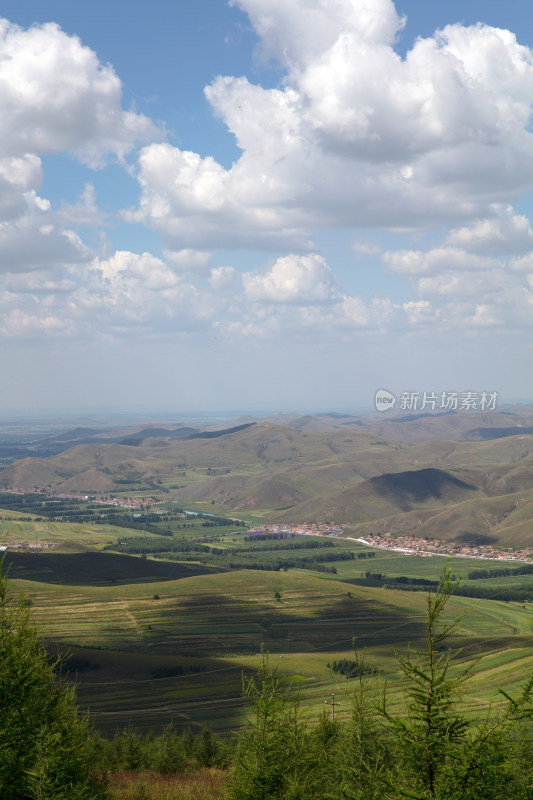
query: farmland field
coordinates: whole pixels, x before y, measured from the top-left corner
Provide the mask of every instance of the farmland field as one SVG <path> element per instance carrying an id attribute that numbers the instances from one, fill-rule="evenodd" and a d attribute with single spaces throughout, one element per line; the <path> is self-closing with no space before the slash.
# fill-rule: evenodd
<path id="1" fill-rule="evenodd" d="M 348 693 L 352 680 L 334 674 L 329 665 L 337 659 L 353 657 L 353 640 L 358 650 L 365 649 L 367 663 L 378 671 L 377 679 L 387 682 L 391 705 L 402 704 L 393 650 L 404 652 L 409 641 L 415 648 L 423 645 L 426 595 L 348 584 L 334 576 L 321 576 L 306 570 L 272 571 L 243 570 L 150 582 L 126 582 L 124 574 L 120 585 L 97 586 L 80 581 L 69 586 L 15 578 L 13 586 L 24 591 L 31 603 L 33 615 L 51 649 L 71 652 L 73 673 L 77 672 L 79 698 L 83 707 L 89 707 L 98 727 L 108 731 L 131 723 L 140 728 L 159 728 L 172 719 L 178 727 L 209 725 L 219 731 L 228 731 L 245 723 L 241 693 L 242 675 L 256 670 L 262 648 L 269 652 L 271 662 L 288 682 L 298 687 L 304 706 L 314 715 L 319 713 L 331 692 Z M 500 685 L 513 692 L 533 669 L 533 619 L 529 605 L 481 600 L 456 597 L 449 602 L 448 620 L 467 612 L 449 646 L 462 649 L 458 661 L 473 665 L 473 675 L 465 703 L 470 712 L 477 715 L 487 710 Z M 426 559 L 427 574 L 438 575 L 444 559 Z M 403 557 L 397 571 L 405 575 L 410 562 L 418 568 L 418 559 Z M 149 568 L 151 559 L 122 556 Z"/>
<path id="2" fill-rule="evenodd" d="M 103 546 L 115 542 L 117 538 L 117 528 L 109 525 L 96 525 L 63 522 L 39 518 L 38 520 L 32 515 L 10 510 L 0 510 L 0 543 L 5 545 L 21 542 L 35 543 L 39 545 L 52 544 L 57 547 L 65 546 L 70 552 L 78 548 Z M 141 536 L 142 532 L 130 529 L 127 536 Z"/>
<path id="3" fill-rule="evenodd" d="M 20 497 L 3 495 L 9 507 L 0 512 L 0 543 L 10 548 L 6 558 L 13 589 L 23 591 L 50 652 L 66 654 L 65 674 L 77 680 L 80 705 L 89 710 L 98 728 L 106 733 L 131 724 L 142 730 L 157 729 L 172 721 L 178 730 L 208 726 L 223 734 L 246 724 L 247 716 L 242 694 L 242 678 L 255 672 L 265 651 L 288 691 L 298 692 L 304 709 L 316 719 L 333 691 L 340 702 L 338 714 L 348 713 L 354 679 L 339 673 L 337 663 L 353 660 L 353 647 L 362 652 L 377 684 L 387 687 L 390 707 L 404 708 L 395 653 L 424 647 L 427 586 L 415 586 L 416 581 L 438 581 L 446 560 L 439 556 L 423 558 L 363 546 L 346 532 L 345 536 L 248 535 L 240 520 L 215 516 L 206 507 L 199 515 L 170 503 L 153 507 L 144 502 L 138 511 L 81 500 L 47 500 L 32 493 Z M 484 589 L 484 598 L 452 597 L 446 619 L 462 618 L 448 644 L 461 666 L 469 666 L 472 673 L 464 700 L 465 709 L 474 717 L 498 707 L 498 687 L 516 693 L 533 669 L 533 604 L 533 575 L 512 575 L 470 580 L 469 572 L 502 564 L 478 559 L 452 558 L 448 566 L 464 588 Z M 518 585 L 526 592 L 522 602 L 501 602 L 497 597 Z"/>

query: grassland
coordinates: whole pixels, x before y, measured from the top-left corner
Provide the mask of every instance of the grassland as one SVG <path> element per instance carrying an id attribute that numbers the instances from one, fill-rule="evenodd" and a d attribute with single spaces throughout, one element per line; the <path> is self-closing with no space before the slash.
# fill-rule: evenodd
<path id="1" fill-rule="evenodd" d="M 242 698 L 242 676 L 255 673 L 264 651 L 289 692 L 299 694 L 304 711 L 316 721 L 334 691 L 338 716 L 348 715 L 353 681 L 333 672 L 332 663 L 362 651 L 380 689 L 387 689 L 389 709 L 403 711 L 404 703 L 395 653 L 424 647 L 426 592 L 400 592 L 364 573 L 381 573 L 389 583 L 399 578 L 439 580 L 443 558 L 414 558 L 377 549 L 372 559 L 357 559 L 366 550 L 350 539 L 330 541 L 320 550 L 306 543 L 246 541 L 237 526 L 219 526 L 174 513 L 176 506 L 252 522 L 322 520 L 352 523 L 352 536 L 388 531 L 455 540 L 478 538 L 503 543 L 530 542 L 533 522 L 533 439 L 530 428 L 495 440 L 487 430 L 470 430 L 470 415 L 413 422 L 385 422 L 367 430 L 321 428 L 315 418 L 298 422 L 299 430 L 264 423 L 212 439 L 176 441 L 162 429 L 130 430 L 132 442 L 105 432 L 97 442 L 83 443 L 95 433 L 81 429 L 40 444 L 58 455 L 14 463 L 0 475 L 2 485 L 50 488 L 54 491 L 107 494 L 169 501 L 165 518 L 101 524 L 101 509 L 80 503 L 79 511 L 93 517 L 83 522 L 65 521 L 68 503 L 55 519 L 9 509 L 0 512 L 0 544 L 25 543 L 52 546 L 42 553 L 9 553 L 13 590 L 23 590 L 51 654 L 67 652 L 66 675 L 77 678 L 80 706 L 89 710 L 99 730 L 109 733 L 130 724 L 144 731 L 159 730 L 171 720 L 178 730 L 208 726 L 223 734 L 247 724 L 248 713 Z M 518 584 L 533 588 L 533 575 L 505 576 L 470 582 L 468 572 L 495 563 L 463 558 L 450 561 L 451 570 L 468 586 L 484 586 L 493 599 L 451 598 L 445 618 L 461 620 L 448 645 L 458 667 L 472 671 L 462 708 L 476 719 L 497 710 L 499 686 L 515 695 L 533 670 L 533 604 L 498 601 L 503 591 Z M 219 798 L 223 792 L 224 773 L 207 770 L 190 775 L 114 774 L 111 783 L 114 800 L 145 797 Z M 33 456 L 33 444 L 22 439 L 0 441 L 0 466 L 8 465 L 14 451 Z M 131 555 L 121 541 L 146 547 Z M 448 441 L 426 441 L 445 429 Z M 286 564 L 309 559 L 309 569 Z M 454 442 L 462 434 L 482 441 Z M 151 552 L 146 538 L 160 542 Z M 330 562 L 317 560 L 320 555 L 334 556 Z M 508 424 L 496 415 L 491 424 Z M 201 542 L 203 551 L 186 547 Z"/>
<path id="2" fill-rule="evenodd" d="M 121 554 L 97 552 L 59 553 L 51 551 L 44 553 L 30 553 L 16 552 L 7 554 L 5 565 L 10 571 L 10 576 L 59 585 L 105 585 L 146 583 L 176 579 L 205 574 L 220 570 L 199 564 L 147 560 Z"/>
<path id="3" fill-rule="evenodd" d="M 57 518 L 41 503 L 44 518 L 9 510 L 0 513 L 0 545 L 23 541 L 53 544 L 47 552 L 11 554 L 13 587 L 24 591 L 51 651 L 71 652 L 72 675 L 77 671 L 80 701 L 104 732 L 131 724 L 143 729 L 160 729 L 171 720 L 179 728 L 208 726 L 225 733 L 246 723 L 241 676 L 257 669 L 263 648 L 287 684 L 299 689 L 304 707 L 316 718 L 331 692 L 341 696 L 341 715 L 352 683 L 327 666 L 362 649 L 382 686 L 386 682 L 392 707 L 403 707 L 394 652 L 424 645 L 426 593 L 399 591 L 364 575 L 368 571 L 388 576 L 389 583 L 400 576 L 437 581 L 445 561 L 440 557 L 419 559 L 377 549 L 373 558 L 358 559 L 364 548 L 349 539 L 328 540 L 322 549 L 311 547 L 311 540 L 246 541 L 242 528 L 178 513 L 180 507 L 247 521 L 321 519 L 352 522 L 351 537 L 367 530 L 438 531 L 441 539 L 480 535 L 502 543 L 529 540 L 533 515 L 533 435 L 513 436 L 493 441 L 401 443 L 356 429 L 317 434 L 262 423 L 218 438 L 161 442 L 147 438 L 136 444 L 80 444 L 49 459 L 26 459 L 2 472 L 2 482 L 49 486 L 64 491 L 105 487 L 105 492 L 166 500 L 167 515 L 116 519 L 114 525 L 96 523 L 103 510 L 79 506 L 90 522 L 65 521 L 73 507 L 57 504 Z M 464 706 L 472 716 L 486 713 L 500 685 L 513 694 L 533 670 L 531 603 L 499 602 L 500 592 L 517 583 L 533 588 L 532 575 L 469 581 L 468 572 L 495 562 L 453 559 L 450 567 L 466 586 L 483 584 L 493 599 L 451 598 L 447 619 L 465 616 L 449 644 L 460 662 L 473 670 Z"/>
<path id="4" fill-rule="evenodd" d="M 75 500 L 63 501 L 61 506 L 49 503 L 35 504 L 34 495 L 20 496 L 11 496 L 11 501 L 23 507 L 28 496 L 32 498 L 29 508 L 33 510 L 41 505 L 48 507 L 39 509 L 39 514 L 24 510 L 0 509 L 0 544 L 21 544 L 54 545 L 54 549 L 66 548 L 70 551 L 78 545 L 81 549 L 88 547 L 92 549 L 112 545 L 124 537 L 131 538 L 146 536 L 146 532 L 166 535 L 179 532 L 180 536 L 201 537 L 210 534 L 226 533 L 239 530 L 239 526 L 229 524 L 232 520 L 221 520 L 226 524 L 218 526 L 207 517 L 199 518 L 178 512 L 174 504 L 169 504 L 164 511 L 150 514 L 149 510 L 140 511 Z"/>
<path id="5" fill-rule="evenodd" d="M 111 800 L 138 800 L 143 797 L 153 800 L 172 800 L 178 797 L 182 800 L 219 800 L 223 795 L 223 789 L 228 772 L 214 768 L 209 768 L 194 772 L 176 773 L 169 775 L 160 775 L 146 771 L 139 773 L 128 772 L 113 774 L 110 778 L 110 784 Z"/>
<path id="6" fill-rule="evenodd" d="M 62 522 L 43 519 L 27 513 L 15 511 L 11 510 L 0 510 L 0 544 L 10 545 L 15 543 L 44 544 L 50 544 L 60 551 L 65 548 L 71 552 L 78 547 L 82 550 L 86 548 L 102 547 L 116 542 L 120 532 L 115 526 L 107 525 L 94 525 Z M 126 534 L 130 537 L 142 537 L 142 532 L 132 529 L 128 529 Z"/>
<path id="7" fill-rule="evenodd" d="M 299 689 L 304 707 L 315 717 L 331 692 L 349 692 L 351 681 L 332 673 L 328 663 L 353 656 L 353 640 L 358 649 L 365 648 L 367 663 L 378 670 L 381 683 L 386 680 L 392 706 L 402 704 L 398 675 L 393 650 L 404 652 L 409 641 L 415 648 L 423 644 L 426 595 L 348 584 L 340 575 L 323 577 L 304 570 L 281 572 L 239 570 L 234 572 L 202 575 L 180 579 L 101 586 L 78 583 L 69 586 L 17 579 L 14 583 L 32 602 L 32 612 L 53 650 L 70 651 L 78 665 L 79 697 L 83 707 L 89 708 L 99 728 L 109 731 L 131 723 L 142 729 L 159 728 L 172 719 L 178 728 L 210 726 L 222 733 L 237 728 L 247 721 L 241 694 L 242 673 L 253 672 L 259 664 L 261 648 L 269 650 L 271 662 L 288 682 Z M 456 597 L 450 601 L 447 618 L 458 617 L 471 608 L 449 646 L 461 649 L 460 661 L 472 665 L 473 677 L 465 703 L 470 714 L 485 713 L 500 684 L 513 693 L 533 669 L 531 609 L 520 604 L 478 600 Z M 387 563 L 390 573 L 420 575 L 420 559 L 386 555 L 374 561 Z M 444 560 L 437 558 L 424 560 L 425 575 L 438 576 Z M 132 559 L 149 567 L 145 560 Z"/>

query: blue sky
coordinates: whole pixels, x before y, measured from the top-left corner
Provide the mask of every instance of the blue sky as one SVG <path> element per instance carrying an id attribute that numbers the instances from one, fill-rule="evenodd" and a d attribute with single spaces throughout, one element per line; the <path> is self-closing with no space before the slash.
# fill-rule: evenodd
<path id="1" fill-rule="evenodd" d="M 7 0 L 1 6 L 0 52 L 0 416 L 19 412 L 293 410 L 358 408 L 372 405 L 375 391 L 497 391 L 503 400 L 532 399 L 533 235 L 532 227 L 533 143 L 530 120 L 533 97 L 533 11 L 523 2 L 422 3 L 381 0 L 198 0 L 194 3 L 24 1 Z"/>

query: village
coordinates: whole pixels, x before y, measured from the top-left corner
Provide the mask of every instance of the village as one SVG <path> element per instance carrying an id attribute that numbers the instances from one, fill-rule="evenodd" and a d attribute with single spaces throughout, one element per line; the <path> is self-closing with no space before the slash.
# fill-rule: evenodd
<path id="1" fill-rule="evenodd" d="M 125 508 L 130 508 L 143 509 L 148 506 L 162 505 L 166 502 L 153 497 L 133 497 L 119 498 L 115 496 L 105 496 L 59 493 L 53 493 L 44 487 L 38 487 L 34 490 L 36 494 L 42 494 L 46 500 L 72 500 Z M 28 488 L 6 487 L 1 490 L 6 493 L 20 495 L 25 495 L 29 493 Z"/>
<path id="2" fill-rule="evenodd" d="M 409 536 L 394 536 L 390 533 L 380 534 L 354 538 L 353 540 L 370 547 L 380 548 L 423 557 L 436 556 L 474 558 L 503 561 L 517 561 L 530 563 L 533 558 L 533 548 L 528 547 L 518 548 L 478 544 L 474 542 L 470 543 L 443 542 L 437 539 L 431 540 Z"/>
<path id="3" fill-rule="evenodd" d="M 343 534 L 343 528 L 335 526 L 330 523 L 319 524 L 315 523 L 287 524 L 279 523 L 281 524 L 269 524 L 263 525 L 259 528 L 251 528 L 245 532 L 249 536 L 269 535 L 278 536 L 281 538 L 294 535 L 337 536 Z"/>
<path id="4" fill-rule="evenodd" d="M 471 558 L 528 563 L 533 562 L 533 547 L 496 546 L 488 544 L 481 544 L 475 541 L 462 543 L 442 541 L 409 535 L 394 535 L 390 532 L 382 534 L 369 534 L 363 537 L 355 537 L 345 536 L 346 528 L 351 526 L 340 526 L 330 521 L 325 523 L 287 523 L 265 524 L 242 531 L 251 537 L 268 536 L 283 538 L 294 536 L 321 536 L 342 537 L 369 547 L 383 549 L 421 557 L 437 556 Z M 149 498 L 127 497 L 120 498 L 109 496 L 102 497 L 76 494 L 52 494 L 43 488 L 37 490 L 48 499 L 61 500 L 75 500 L 113 506 L 141 511 L 164 502 L 154 497 Z M 32 543 L 26 541 L 18 543 L 9 543 L 9 549 L 40 550 L 52 545 L 39 542 Z M 27 494 L 27 489 L 12 488 L 3 490 L 13 494 Z M 0 552 L 6 549 L 5 545 L 0 547 Z M 186 514 L 197 514 L 193 510 Z"/>
<path id="5" fill-rule="evenodd" d="M 435 539 L 431 540 L 424 538 L 407 535 L 403 536 L 396 536 L 391 533 L 368 535 L 364 537 L 344 537 L 345 528 L 330 523 L 318 524 L 307 523 L 299 524 L 280 524 L 265 525 L 245 531 L 248 536 L 269 535 L 283 537 L 295 535 L 339 536 L 369 547 L 383 549 L 420 557 L 437 556 L 471 558 L 529 563 L 533 560 L 533 547 L 520 547 L 484 545 L 474 542 L 468 543 L 446 542 Z"/>

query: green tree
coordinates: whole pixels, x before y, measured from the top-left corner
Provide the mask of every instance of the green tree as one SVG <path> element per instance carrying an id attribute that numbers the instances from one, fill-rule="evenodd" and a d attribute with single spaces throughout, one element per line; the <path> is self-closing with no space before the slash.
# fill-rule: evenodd
<path id="1" fill-rule="evenodd" d="M 187 765 L 187 758 L 181 737 L 179 737 L 171 723 L 164 728 L 162 735 L 155 740 L 154 745 L 155 751 L 151 766 L 158 772 L 163 773 L 179 772 L 185 769 Z"/>
<path id="2" fill-rule="evenodd" d="M 445 622 L 445 609 L 454 589 L 450 573 L 446 566 L 435 593 L 428 596 L 426 649 L 422 652 L 398 656 L 405 686 L 406 713 L 390 712 L 384 698 L 380 701 L 372 670 L 365 667 L 364 658 L 355 651 L 356 685 L 351 697 L 351 715 L 348 722 L 330 721 L 325 716 L 314 726 L 308 723 L 264 658 L 257 676 L 244 682 L 244 693 L 253 706 L 254 716 L 250 721 L 251 731 L 243 735 L 228 787 L 228 800 L 481 800 L 533 800 L 533 748 L 526 736 L 519 737 L 521 725 L 525 731 L 532 716 L 533 678 L 528 681 L 516 699 L 501 692 L 507 705 L 499 715 L 489 714 L 485 721 L 474 724 L 457 709 L 469 671 L 457 669 L 451 652 L 443 643 L 462 621 Z"/>
<path id="3" fill-rule="evenodd" d="M 145 768 L 148 766 L 149 758 L 148 749 L 143 737 L 137 730 L 130 726 L 120 731 L 116 731 L 113 738 L 114 762 L 117 768 L 131 771 Z"/>
<path id="4" fill-rule="evenodd" d="M 397 734 L 402 760 L 403 778 L 407 778 L 407 788 L 399 788 L 405 797 L 438 797 L 440 783 L 449 761 L 451 753 L 466 741 L 467 720 L 455 711 L 455 703 L 466 675 L 462 674 L 455 678 L 450 678 L 451 654 L 448 650 L 439 655 L 444 639 L 452 633 L 460 621 L 439 627 L 439 621 L 452 591 L 449 571 L 445 570 L 435 595 L 428 594 L 427 619 L 427 647 L 424 653 L 413 655 L 410 651 L 405 658 L 396 654 L 406 685 L 406 700 L 408 715 L 406 719 L 389 714 L 384 703 L 383 713 L 393 731 Z"/>
<path id="5" fill-rule="evenodd" d="M 299 774 L 305 774 L 304 756 L 306 751 L 302 744 L 305 727 L 297 704 L 287 702 L 280 681 L 269 668 L 268 659 L 265 654 L 257 676 L 244 681 L 244 694 L 253 707 L 254 717 L 250 722 L 252 731 L 243 736 L 235 760 L 230 783 L 228 797 L 232 800 L 278 800 L 298 797 L 296 789 Z"/>
<path id="6" fill-rule="evenodd" d="M 9 591 L 7 577 L 3 569 L 5 555 L 0 564 L 0 797 L 4 800 L 91 800 L 105 796 L 103 783 L 92 771 L 89 745 L 91 733 L 88 719 L 78 716 L 73 687 L 66 685 L 57 675 L 58 664 L 50 666 L 46 653 L 30 620 L 30 612 L 23 596 L 15 600 Z"/>
<path id="7" fill-rule="evenodd" d="M 507 701 L 507 708 L 497 717 L 473 726 L 456 708 L 470 669 L 453 674 L 453 653 L 444 646 L 444 641 L 460 624 L 462 617 L 448 624 L 442 622 L 443 612 L 457 585 L 452 585 L 450 571 L 446 565 L 435 593 L 428 595 L 426 650 L 421 653 L 397 656 L 406 686 L 407 717 L 390 715 L 383 701 L 382 713 L 397 741 L 396 767 L 388 783 L 393 796 L 413 800 L 490 800 L 531 798 L 531 778 L 525 790 L 523 781 L 511 767 L 511 744 L 508 737 L 521 721 L 532 716 L 533 677 L 529 680 L 516 700 L 501 692 Z"/>
<path id="8" fill-rule="evenodd" d="M 183 733 L 180 738 L 183 749 L 186 756 L 188 758 L 192 756 L 194 747 L 194 736 L 190 727 L 188 727 Z"/>
<path id="9" fill-rule="evenodd" d="M 355 685 L 350 697 L 351 715 L 347 723 L 343 726 L 340 747 L 340 763 L 338 767 L 339 784 L 339 796 L 348 800 L 381 800 L 385 795 L 385 777 L 390 766 L 390 750 L 389 743 L 380 713 L 380 699 L 374 676 L 374 671 L 366 667 L 364 653 L 357 652 L 354 641 Z"/>
<path id="10" fill-rule="evenodd" d="M 195 744 L 194 752 L 197 761 L 200 767 L 211 767 L 217 765 L 219 760 L 220 752 L 219 742 L 210 729 L 204 728 Z"/>

